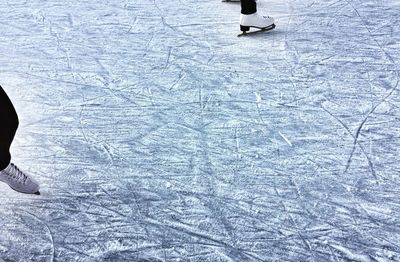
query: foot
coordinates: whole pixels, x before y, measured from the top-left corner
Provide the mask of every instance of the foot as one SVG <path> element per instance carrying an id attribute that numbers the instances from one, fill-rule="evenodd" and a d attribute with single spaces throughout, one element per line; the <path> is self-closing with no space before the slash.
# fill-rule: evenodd
<path id="1" fill-rule="evenodd" d="M 4 169 L 5 170 L 0 171 L 0 181 L 1 181 L 7 184 L 13 189 L 16 191 L 23 193 L 32 194 L 40 194 L 39 191 L 39 185 L 35 180 L 24 173 L 16 166 L 10 162 L 9 166 Z"/>
<path id="2" fill-rule="evenodd" d="M 247 15 L 241 14 L 240 19 L 240 23 L 241 31 L 249 31 L 251 26 L 252 27 L 258 28 L 260 29 L 264 29 L 270 27 L 274 25 L 274 20 L 272 17 L 259 15 L 258 13 L 254 13 L 254 14 Z"/>

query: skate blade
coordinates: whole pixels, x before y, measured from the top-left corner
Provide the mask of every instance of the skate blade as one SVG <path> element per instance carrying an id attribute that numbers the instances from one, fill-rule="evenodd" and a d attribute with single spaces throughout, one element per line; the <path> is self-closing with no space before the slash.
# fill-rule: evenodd
<path id="1" fill-rule="evenodd" d="M 16 189 L 9 185 L 10 188 L 19 193 L 24 194 L 28 194 L 26 195 L 32 194 L 37 195 L 41 195 L 40 191 L 38 191 L 34 193 L 30 193 L 22 192 Z"/>
<path id="2" fill-rule="evenodd" d="M 252 28 L 256 28 L 260 30 L 251 31 L 249 32 L 247 31 L 243 31 L 240 35 L 239 33 L 238 37 L 254 34 L 256 33 L 263 32 L 273 30 L 276 26 L 275 24 L 271 24 L 273 25 L 263 28 L 254 27 Z"/>

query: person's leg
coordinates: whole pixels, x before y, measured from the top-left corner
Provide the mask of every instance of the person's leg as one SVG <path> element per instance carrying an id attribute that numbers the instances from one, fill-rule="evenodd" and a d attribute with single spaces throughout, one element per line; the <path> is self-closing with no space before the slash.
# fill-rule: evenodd
<path id="1" fill-rule="evenodd" d="M 246 14 L 244 15 L 253 14 L 257 12 L 257 5 L 255 1 L 256 0 L 241 0 L 241 14 Z"/>
<path id="2" fill-rule="evenodd" d="M 0 85 L 0 171 L 6 168 L 10 163 L 11 158 L 9 150 L 12 142 L 14 138 L 19 123 L 17 114 L 12 103 L 5 92 Z"/>
<path id="3" fill-rule="evenodd" d="M 250 30 L 251 27 L 261 29 L 262 31 L 274 29 L 275 27 L 273 18 L 268 16 L 264 16 L 257 13 L 257 5 L 256 0 L 241 0 L 241 6 L 240 25 L 240 29 L 243 33 L 239 36 L 246 34 L 246 32 Z"/>
<path id="4" fill-rule="evenodd" d="M 33 194 L 39 194 L 39 184 L 31 177 L 23 172 L 15 165 L 11 163 L 10 147 L 15 135 L 19 122 L 17 114 L 12 103 L 5 92 L 0 85 L 0 181 L 6 183 L 13 189 L 19 192 Z"/>

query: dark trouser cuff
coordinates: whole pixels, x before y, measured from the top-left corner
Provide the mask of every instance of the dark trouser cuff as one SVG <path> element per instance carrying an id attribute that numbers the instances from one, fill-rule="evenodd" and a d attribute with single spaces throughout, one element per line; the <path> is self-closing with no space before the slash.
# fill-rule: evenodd
<path id="1" fill-rule="evenodd" d="M 11 158 L 10 154 L 5 155 L 7 156 L 0 156 L 0 171 L 4 170 L 10 163 L 11 159 Z"/>
<path id="2" fill-rule="evenodd" d="M 10 150 L 10 146 L 14 138 L 17 129 L 19 124 L 18 117 L 16 112 L 12 103 L 5 92 L 0 85 L 0 171 L 4 169 L 9 165 L 11 157 L 9 152 Z"/>
<path id="3" fill-rule="evenodd" d="M 246 15 L 251 14 L 253 14 L 257 12 L 257 5 L 255 1 L 256 0 L 241 0 L 241 13 Z"/>

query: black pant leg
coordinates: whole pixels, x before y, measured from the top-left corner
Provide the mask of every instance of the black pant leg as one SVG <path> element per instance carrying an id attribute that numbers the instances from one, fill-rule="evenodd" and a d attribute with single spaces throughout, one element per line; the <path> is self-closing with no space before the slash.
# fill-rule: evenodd
<path id="1" fill-rule="evenodd" d="M 11 158 L 10 151 L 9 153 L 10 146 L 14 138 L 19 122 L 17 114 L 12 103 L 5 92 L 0 85 L 0 170 L 4 169 L 9 165 Z"/>
<path id="2" fill-rule="evenodd" d="M 241 0 L 241 13 L 244 14 L 252 14 L 257 12 L 257 5 L 255 1 L 256 0 Z"/>

